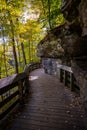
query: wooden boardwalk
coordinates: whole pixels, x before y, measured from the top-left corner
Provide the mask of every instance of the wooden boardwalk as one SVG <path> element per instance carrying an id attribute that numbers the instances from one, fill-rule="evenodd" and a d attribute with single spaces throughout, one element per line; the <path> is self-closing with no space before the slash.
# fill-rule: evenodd
<path id="1" fill-rule="evenodd" d="M 31 95 L 29 99 L 28 100 L 17 114 L 15 114 L 14 118 L 12 118 L 8 126 L 8 130 L 86 130 L 86 125 L 87 118 L 85 117 L 85 113 L 83 108 L 80 103 L 80 99 L 77 95 L 70 92 L 70 90 L 61 84 L 56 77 L 51 76 L 44 73 L 43 69 L 38 69 L 34 71 L 33 71 L 30 76 L 30 83 Z M 6 128 L 7 130 L 7 125 Z"/>

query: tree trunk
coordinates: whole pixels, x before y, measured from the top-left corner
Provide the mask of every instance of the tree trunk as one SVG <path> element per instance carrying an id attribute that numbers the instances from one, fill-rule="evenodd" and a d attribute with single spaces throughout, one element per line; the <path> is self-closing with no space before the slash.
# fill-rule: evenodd
<path id="1" fill-rule="evenodd" d="M 18 61 L 20 64 L 21 58 L 19 46 L 19 42 L 17 38 L 16 42 L 17 40 L 17 44 L 18 54 Z"/>
<path id="2" fill-rule="evenodd" d="M 24 50 L 24 45 L 25 44 L 21 43 L 22 52 L 23 54 L 24 64 L 26 65 L 27 64 L 26 59 L 25 51 Z"/>
<path id="3" fill-rule="evenodd" d="M 1 78 L 1 66 L 0 68 L 0 80 Z"/>
<path id="4" fill-rule="evenodd" d="M 5 46 L 6 48 L 5 44 L 4 33 L 4 29 L 3 28 L 4 26 L 2 24 L 2 32 L 3 44 L 3 49 L 4 53 L 3 51 L 4 55 L 4 60 L 5 72 L 5 76 L 8 76 L 7 71 L 6 59 L 5 50 Z"/>
<path id="5" fill-rule="evenodd" d="M 49 24 L 49 28 L 52 29 L 51 24 L 50 13 L 50 0 L 48 0 L 48 10 L 49 16 L 48 20 Z"/>
<path id="6" fill-rule="evenodd" d="M 6 59 L 5 52 L 5 44 L 3 45 L 4 53 L 4 59 L 5 71 L 5 75 L 8 76 L 7 71 Z"/>
<path id="7" fill-rule="evenodd" d="M 46 14 L 45 11 L 44 5 L 44 1 L 42 0 L 42 4 L 44 13 L 44 16 Z"/>
<path id="8" fill-rule="evenodd" d="M 18 73 L 18 64 L 16 51 L 15 45 L 14 34 L 13 21 L 11 19 L 10 21 L 12 34 L 12 40 L 13 52 L 15 63 L 15 72 Z"/>
<path id="9" fill-rule="evenodd" d="M 1 66 L 2 58 L 2 54 L 0 57 L 0 80 L 1 78 L 2 70 L 1 72 L 2 68 Z"/>
<path id="10" fill-rule="evenodd" d="M 30 46 L 30 40 L 29 42 L 29 63 L 31 60 L 31 54 L 30 49 L 31 51 Z"/>
<path id="11" fill-rule="evenodd" d="M 2 57 L 2 53 L 0 56 L 0 80 L 2 77 L 2 64 L 3 60 Z"/>
<path id="12" fill-rule="evenodd" d="M 33 39 L 32 41 L 32 63 L 33 61 Z"/>
<path id="13" fill-rule="evenodd" d="M 15 43 L 14 38 L 12 38 L 13 51 L 15 63 L 15 72 L 18 73 L 18 65 L 16 52 Z"/>

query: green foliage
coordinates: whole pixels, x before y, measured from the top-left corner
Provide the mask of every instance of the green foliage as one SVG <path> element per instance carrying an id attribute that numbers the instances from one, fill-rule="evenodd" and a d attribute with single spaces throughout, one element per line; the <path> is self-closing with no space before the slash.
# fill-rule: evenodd
<path id="1" fill-rule="evenodd" d="M 62 16 L 60 7 L 61 5 L 61 0 L 54 0 L 56 1 L 52 0 L 40 0 L 42 1 L 43 9 L 40 16 L 39 21 L 42 22 L 42 20 L 44 25 L 43 26 L 49 29 L 51 29 L 55 27 L 61 25 L 59 24 L 63 24 L 64 20 L 63 16 Z M 61 16 L 61 20 L 60 18 Z"/>
<path id="2" fill-rule="evenodd" d="M 36 55 L 36 51 L 37 45 L 42 38 L 43 38 L 46 33 L 46 30 L 48 30 L 57 26 L 58 26 L 64 22 L 64 19 L 61 13 L 60 7 L 61 3 L 61 0 L 29 0 L 31 1 L 25 0 L 0 0 L 0 37 L 4 38 L 3 39 L 3 44 L 0 44 L 0 78 L 6 77 L 8 75 L 11 75 L 15 73 L 15 65 L 13 66 L 10 64 L 9 63 L 10 60 L 14 60 L 12 61 L 15 62 L 15 56 L 17 56 L 17 65 L 19 72 L 22 72 L 25 65 L 25 61 L 24 63 L 25 59 L 27 63 L 28 64 L 33 61 L 38 61 L 39 59 Z M 7 37 L 8 41 L 4 39 Z M 15 48 L 14 52 L 13 50 L 13 48 Z M 27 11 L 27 15 L 26 13 Z M 23 44 L 23 48 L 22 46 Z"/>

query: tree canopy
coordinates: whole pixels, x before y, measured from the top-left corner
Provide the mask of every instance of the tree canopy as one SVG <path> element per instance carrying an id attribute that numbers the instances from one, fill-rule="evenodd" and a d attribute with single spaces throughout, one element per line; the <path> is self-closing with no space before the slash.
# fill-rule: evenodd
<path id="1" fill-rule="evenodd" d="M 25 64 L 29 64 L 30 62 L 37 61 L 39 60 L 37 56 L 36 55 L 36 47 L 40 40 L 43 38 L 47 31 L 57 26 L 58 26 L 64 22 L 64 19 L 61 13 L 60 7 L 61 5 L 61 0 L 17 0 L 0 0 L 0 78 L 8 76 L 14 73 L 18 73 L 22 71 L 23 71 Z"/>

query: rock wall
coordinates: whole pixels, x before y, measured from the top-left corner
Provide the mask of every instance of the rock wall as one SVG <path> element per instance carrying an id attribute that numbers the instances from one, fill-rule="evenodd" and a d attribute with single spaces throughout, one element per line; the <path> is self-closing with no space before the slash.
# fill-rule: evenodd
<path id="1" fill-rule="evenodd" d="M 71 57 L 71 65 L 74 75 L 76 78 L 78 85 L 80 88 L 80 94 L 83 100 L 83 101 L 85 104 L 86 110 L 87 108 L 87 0 L 64 0 L 66 4 L 62 4 L 62 8 L 61 8 L 64 15 L 64 16 L 68 22 L 68 27 L 71 33 L 67 36 L 65 35 L 64 37 L 63 48 L 66 54 L 70 57 Z"/>
<path id="2" fill-rule="evenodd" d="M 50 31 L 49 35 L 48 33 L 47 36 L 38 44 L 37 49 L 38 47 L 37 54 L 39 57 L 45 57 L 58 58 L 63 57 L 64 53 L 64 50 L 61 45 L 61 39 L 57 37 L 57 34 L 54 34 L 57 33 L 57 32 L 59 29 L 60 28 L 56 29 L 58 28 L 55 29 Z M 61 31 L 62 27 L 62 25 L 60 29 Z M 53 32 L 54 30 L 54 33 Z"/>
<path id="3" fill-rule="evenodd" d="M 62 7 L 62 11 L 64 14 L 64 15 L 68 21 L 69 22 L 69 26 L 68 24 L 70 31 L 71 29 L 71 34 L 67 36 L 64 36 L 64 41 L 63 43 L 64 49 L 66 52 L 71 58 L 71 65 L 74 75 L 76 78 L 78 85 L 80 88 L 80 94 L 83 100 L 83 101 L 85 104 L 86 110 L 87 108 L 87 0 L 75 0 L 73 1 L 71 0 L 71 2 L 64 10 L 64 7 Z M 71 27 L 72 25 L 77 29 L 72 31 Z M 69 13 L 72 16 L 70 18 L 69 16 Z M 69 50 L 69 45 L 72 48 L 70 49 Z M 75 10 L 72 8 L 75 7 Z M 68 2 L 70 1 L 66 2 L 66 3 L 70 3 Z M 74 22 L 71 21 L 75 20 L 74 21 Z M 74 41 L 73 39 L 74 37 Z M 71 42 L 70 40 L 71 38 Z M 66 12 L 68 13 L 65 13 Z M 77 15 L 74 15 L 75 14 Z M 70 51 L 71 50 L 73 51 Z"/>
<path id="4" fill-rule="evenodd" d="M 40 56 L 40 57 L 61 59 L 63 65 L 64 64 L 71 66 L 72 69 L 77 81 L 80 88 L 81 97 L 82 97 L 84 103 L 87 104 L 87 0 L 64 0 L 62 1 L 61 10 L 66 20 L 65 24 L 61 26 L 57 27 L 50 31 L 49 32 L 45 38 L 39 43 L 37 49 L 38 47 L 37 55 Z"/>
<path id="5" fill-rule="evenodd" d="M 52 58 L 42 58 L 42 65 L 46 73 L 59 77 L 60 75 L 59 65 L 61 64 L 61 60 Z"/>

